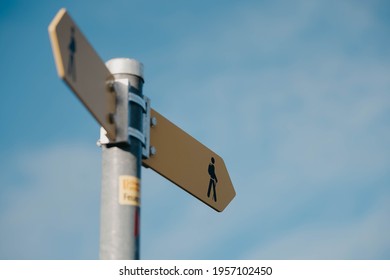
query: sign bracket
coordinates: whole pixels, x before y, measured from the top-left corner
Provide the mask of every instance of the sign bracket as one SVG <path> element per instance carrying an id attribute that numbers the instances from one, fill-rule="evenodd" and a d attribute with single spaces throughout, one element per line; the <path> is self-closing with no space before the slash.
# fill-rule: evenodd
<path id="1" fill-rule="evenodd" d="M 112 82 L 112 86 L 113 92 L 116 96 L 117 104 L 116 111 L 114 115 L 114 120 L 116 125 L 117 135 L 116 140 L 112 141 L 107 137 L 107 133 L 102 126 L 100 130 L 100 138 L 97 143 L 98 147 L 105 144 L 121 143 L 125 142 L 130 144 L 130 137 L 134 137 L 141 141 L 143 146 L 142 153 L 143 160 L 150 157 L 150 127 L 151 119 L 150 121 L 151 99 L 145 96 L 143 98 L 131 92 L 128 80 L 126 79 L 118 79 Z M 136 105 L 141 107 L 143 111 L 142 127 L 143 131 L 130 127 L 130 113 L 129 115 L 130 107 L 130 103 L 136 104 Z"/>
<path id="2" fill-rule="evenodd" d="M 145 108 L 143 116 L 143 131 L 145 138 L 145 144 L 144 142 L 142 153 L 143 159 L 147 159 L 151 156 L 151 152 L 150 139 L 151 117 L 151 99 L 145 96 L 143 98 L 145 102 Z"/>

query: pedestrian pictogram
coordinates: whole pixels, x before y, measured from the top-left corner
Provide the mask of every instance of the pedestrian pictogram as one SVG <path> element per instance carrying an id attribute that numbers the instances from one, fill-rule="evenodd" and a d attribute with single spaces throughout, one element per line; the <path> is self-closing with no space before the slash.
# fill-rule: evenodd
<path id="1" fill-rule="evenodd" d="M 75 29 L 72 25 L 71 30 L 71 34 L 70 41 L 68 49 L 69 49 L 69 53 L 68 70 L 68 75 L 73 79 L 71 80 L 76 81 L 76 71 L 75 60 L 76 46 L 76 42 L 74 32 L 75 34 Z"/>
<path id="2" fill-rule="evenodd" d="M 210 176 L 210 180 L 209 183 L 207 196 L 210 197 L 210 194 L 213 189 L 213 199 L 216 203 L 217 202 L 216 185 L 218 182 L 218 180 L 215 171 L 215 161 L 214 157 L 211 157 L 211 161 L 208 167 L 208 172 Z"/>

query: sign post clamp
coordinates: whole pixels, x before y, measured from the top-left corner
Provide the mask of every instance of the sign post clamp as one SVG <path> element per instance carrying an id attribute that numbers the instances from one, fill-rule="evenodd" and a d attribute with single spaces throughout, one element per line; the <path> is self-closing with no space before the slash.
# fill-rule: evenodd
<path id="1" fill-rule="evenodd" d="M 116 128 L 116 141 L 111 141 L 107 136 L 107 131 L 101 126 L 100 133 L 100 138 L 97 142 L 98 147 L 104 144 L 111 144 L 125 142 L 130 144 L 130 137 L 134 137 L 141 141 L 143 145 L 142 154 L 143 158 L 145 159 L 149 158 L 151 154 L 150 140 L 151 112 L 151 99 L 145 96 L 143 98 L 131 92 L 131 86 L 127 79 L 117 79 L 108 83 L 108 86 L 116 96 L 116 111 L 113 118 Z M 136 105 L 141 107 L 143 111 L 142 127 L 143 131 L 131 127 L 129 118 L 130 114 L 130 103 L 136 104 Z"/>

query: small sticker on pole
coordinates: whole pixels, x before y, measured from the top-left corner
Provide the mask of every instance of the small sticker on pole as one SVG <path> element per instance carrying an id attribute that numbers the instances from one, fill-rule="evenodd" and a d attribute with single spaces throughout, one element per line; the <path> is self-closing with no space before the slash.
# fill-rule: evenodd
<path id="1" fill-rule="evenodd" d="M 140 183 L 138 178 L 133 176 L 123 175 L 124 176 L 119 176 L 119 204 L 123 205 L 140 206 Z"/>

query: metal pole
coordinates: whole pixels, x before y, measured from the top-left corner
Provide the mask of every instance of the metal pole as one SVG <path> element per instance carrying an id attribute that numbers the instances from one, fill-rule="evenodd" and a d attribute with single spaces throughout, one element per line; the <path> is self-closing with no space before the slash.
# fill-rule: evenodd
<path id="1" fill-rule="evenodd" d="M 142 157 L 142 142 L 137 137 L 129 136 L 126 132 L 126 139 L 128 136 L 129 141 L 120 143 L 110 143 L 102 145 L 102 178 L 101 201 L 100 246 L 100 259 L 140 259 L 140 185 Z M 124 105 L 128 110 L 128 120 L 124 122 L 130 129 L 134 129 L 143 132 L 143 111 L 142 107 L 135 103 L 129 101 L 129 92 L 143 98 L 142 90 L 143 82 L 143 67 L 141 63 L 135 60 L 124 58 L 117 58 L 108 61 L 106 64 L 116 81 L 122 80 L 128 81 L 129 88 L 124 90 L 116 90 L 117 102 L 117 113 L 115 117 L 116 122 L 123 122 L 123 120 L 119 120 L 118 108 Z"/>

